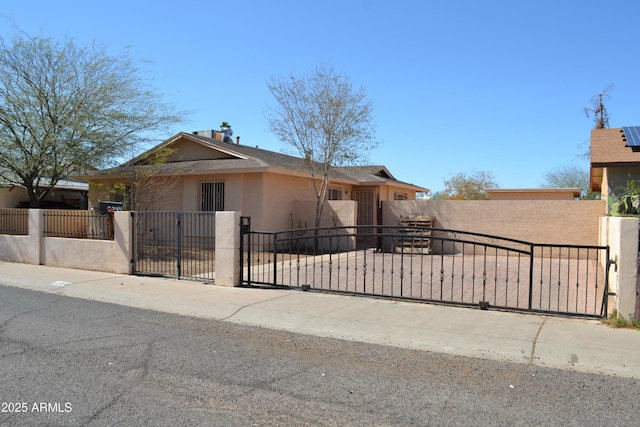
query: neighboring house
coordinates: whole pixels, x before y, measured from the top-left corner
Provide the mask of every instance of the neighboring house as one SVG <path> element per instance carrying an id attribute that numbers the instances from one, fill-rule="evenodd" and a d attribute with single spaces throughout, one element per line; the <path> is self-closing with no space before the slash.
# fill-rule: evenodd
<path id="1" fill-rule="evenodd" d="M 574 200 L 580 197 L 580 189 L 576 188 L 538 188 L 534 189 L 487 189 L 485 190 L 491 200 Z"/>
<path id="2" fill-rule="evenodd" d="M 65 179 L 61 179 L 56 184 L 43 203 L 43 208 L 79 209 L 86 210 L 88 207 L 88 197 L 89 183 Z M 0 184 L 0 208 L 25 208 L 30 206 L 29 196 L 25 188 L 20 186 L 5 184 Z M 48 182 L 42 182 L 41 187 L 48 187 Z"/>
<path id="3" fill-rule="evenodd" d="M 636 134 L 640 127 L 623 127 L 625 128 L 592 129 L 591 134 L 590 159 L 591 163 L 590 174 L 590 186 L 592 191 L 601 193 L 601 199 L 607 202 L 607 212 L 609 212 L 612 203 L 616 201 L 616 198 L 624 192 L 629 180 L 640 181 L 640 146 Z"/>
<path id="4" fill-rule="evenodd" d="M 251 216 L 253 228 L 264 230 L 279 230 L 292 228 L 292 218 L 295 201 L 316 201 L 311 175 L 300 158 L 284 154 L 239 144 L 239 137 L 235 142 L 218 131 L 200 131 L 192 133 L 180 133 L 124 164 L 115 168 L 95 172 L 83 177 L 90 182 L 90 201 L 93 206 L 106 197 L 105 189 L 116 184 L 130 185 L 135 171 L 150 171 L 143 176 L 150 176 L 157 181 L 165 181 L 164 192 L 160 187 L 154 192 L 157 210 L 182 211 L 207 211 L 228 210 L 239 211 L 246 216 Z M 365 225 L 376 224 L 379 219 L 379 202 L 386 200 L 415 200 L 417 192 L 426 192 L 428 189 L 397 180 L 384 166 L 365 166 L 361 167 L 338 167 L 329 188 L 327 200 L 357 200 L 357 219 L 359 224 Z M 149 165 L 149 159 L 164 149 L 166 153 L 162 162 Z M 313 218 L 309 218 L 309 224 L 313 224 Z"/>

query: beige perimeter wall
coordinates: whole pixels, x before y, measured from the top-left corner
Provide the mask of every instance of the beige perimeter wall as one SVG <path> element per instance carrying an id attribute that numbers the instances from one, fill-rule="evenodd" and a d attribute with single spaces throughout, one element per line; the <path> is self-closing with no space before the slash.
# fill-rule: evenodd
<path id="1" fill-rule="evenodd" d="M 517 200 L 507 201 L 498 200 L 464 201 L 415 200 L 417 201 L 393 201 L 383 202 L 383 225 L 398 225 L 400 216 L 409 215 L 427 215 L 435 217 L 435 228 L 453 229 L 501 236 L 536 243 L 588 245 L 599 245 L 599 218 L 604 215 L 602 201 Z"/>

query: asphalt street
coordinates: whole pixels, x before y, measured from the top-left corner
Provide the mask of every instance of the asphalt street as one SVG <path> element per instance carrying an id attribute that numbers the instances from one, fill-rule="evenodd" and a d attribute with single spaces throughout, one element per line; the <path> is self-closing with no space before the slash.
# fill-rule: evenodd
<path id="1" fill-rule="evenodd" d="M 566 426 L 637 425 L 640 418 L 640 388 L 637 379 L 426 351 L 316 336 L 210 319 L 178 315 L 0 285 L 0 426 L 60 425 L 65 426 L 163 425 L 222 426 L 360 426 L 387 425 L 500 426 L 561 425 Z"/>

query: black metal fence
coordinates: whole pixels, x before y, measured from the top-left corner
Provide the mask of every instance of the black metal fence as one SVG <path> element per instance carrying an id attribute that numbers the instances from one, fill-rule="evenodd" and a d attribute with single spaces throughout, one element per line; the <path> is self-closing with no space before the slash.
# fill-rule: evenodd
<path id="1" fill-rule="evenodd" d="M 609 249 L 604 246 L 588 246 L 539 244 L 470 232 L 430 228 L 386 226 L 366 227 L 338 227 L 293 230 L 269 233 L 251 231 L 247 218 L 243 218 L 242 247 L 242 282 L 247 285 L 260 284 L 349 293 L 504 309 L 596 317 L 607 316 Z"/>
<path id="2" fill-rule="evenodd" d="M 168 276 L 213 282 L 215 274 L 215 212 L 134 212 L 134 274 Z"/>
<path id="3" fill-rule="evenodd" d="M 108 240 L 114 240 L 114 219 L 113 214 L 108 214 L 97 211 L 54 210 L 44 210 L 44 237 L 59 237 L 83 239 Z"/>

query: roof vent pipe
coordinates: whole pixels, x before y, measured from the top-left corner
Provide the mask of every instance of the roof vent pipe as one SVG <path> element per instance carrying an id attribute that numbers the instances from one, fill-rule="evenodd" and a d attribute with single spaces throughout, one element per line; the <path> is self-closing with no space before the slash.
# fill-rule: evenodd
<path id="1" fill-rule="evenodd" d="M 239 145 L 240 141 L 240 136 L 236 136 L 236 144 Z"/>

